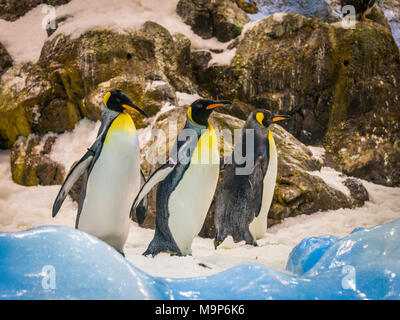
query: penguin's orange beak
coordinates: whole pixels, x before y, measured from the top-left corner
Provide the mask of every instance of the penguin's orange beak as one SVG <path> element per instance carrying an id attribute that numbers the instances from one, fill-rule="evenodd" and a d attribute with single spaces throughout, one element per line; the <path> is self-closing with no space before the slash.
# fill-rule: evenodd
<path id="1" fill-rule="evenodd" d="M 229 101 L 219 101 L 215 103 L 207 106 L 206 109 L 208 109 L 208 110 L 220 107 L 227 105 L 231 105 L 233 103 Z"/>
<path id="2" fill-rule="evenodd" d="M 286 120 L 290 119 L 290 116 L 284 115 L 275 115 L 272 119 L 273 122 L 277 122 L 279 121 Z"/>
<path id="3" fill-rule="evenodd" d="M 220 107 L 224 105 L 225 104 L 216 103 L 218 104 L 213 104 L 206 107 L 206 109 L 212 109 Z"/>
<path id="4" fill-rule="evenodd" d="M 128 110 L 130 110 L 140 114 L 148 118 L 149 117 L 146 112 L 145 112 L 141 109 L 132 103 L 132 105 L 123 104 L 122 107 Z"/>

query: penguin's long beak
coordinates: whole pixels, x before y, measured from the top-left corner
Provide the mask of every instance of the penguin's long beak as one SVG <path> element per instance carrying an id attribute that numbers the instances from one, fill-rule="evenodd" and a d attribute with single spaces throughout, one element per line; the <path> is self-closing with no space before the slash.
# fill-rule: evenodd
<path id="1" fill-rule="evenodd" d="M 149 118 L 148 114 L 140 108 L 137 106 L 132 102 L 128 105 L 129 104 L 123 104 L 122 107 L 128 110 L 130 110 L 140 114 L 147 118 Z"/>
<path id="2" fill-rule="evenodd" d="M 222 101 L 217 101 L 213 104 L 207 106 L 206 109 L 208 109 L 208 110 L 224 106 L 229 105 L 233 104 L 232 103 L 231 101 L 224 100 Z"/>
<path id="3" fill-rule="evenodd" d="M 278 122 L 283 120 L 287 120 L 291 118 L 290 116 L 286 115 L 274 115 L 272 118 L 272 122 Z"/>

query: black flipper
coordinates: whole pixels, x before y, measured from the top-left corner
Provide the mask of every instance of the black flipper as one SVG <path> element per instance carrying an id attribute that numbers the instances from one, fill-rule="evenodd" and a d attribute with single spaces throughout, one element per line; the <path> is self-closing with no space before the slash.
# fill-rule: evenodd
<path id="1" fill-rule="evenodd" d="M 136 215 L 138 223 L 138 224 L 142 224 L 144 221 L 146 217 L 148 206 L 148 201 L 147 196 L 148 195 L 144 196 L 140 203 L 138 205 L 136 209 Z M 141 188 L 146 182 L 146 180 L 142 171 L 141 172 Z M 132 212 L 131 215 L 132 217 Z"/>
<path id="2" fill-rule="evenodd" d="M 68 174 L 61 188 L 53 205 L 52 214 L 53 218 L 56 216 L 64 201 L 71 188 L 82 175 L 85 174 L 84 179 L 82 186 L 77 218 L 76 222 L 76 226 L 78 225 L 80 213 L 82 209 L 83 204 L 83 200 L 86 193 L 86 189 L 87 179 L 90 172 L 98 158 L 101 152 L 106 135 L 110 126 L 114 120 L 118 115 L 117 113 L 112 113 L 111 115 L 103 116 L 103 121 L 96 140 L 81 159 L 74 165 Z"/>
<path id="3" fill-rule="evenodd" d="M 262 204 L 263 192 L 263 181 L 264 177 L 263 164 L 263 159 L 260 155 L 256 160 L 254 166 L 253 172 L 249 176 L 249 181 L 251 185 L 254 197 L 254 205 L 255 217 L 258 217 L 259 214 L 261 209 Z"/>
<path id="4" fill-rule="evenodd" d="M 86 172 L 90 165 L 94 157 L 94 153 L 92 150 L 88 150 L 84 156 L 73 166 L 66 178 L 61 188 L 53 205 L 52 213 L 52 217 L 56 216 L 64 201 L 67 195 L 73 186 L 80 177 Z"/>
<path id="5" fill-rule="evenodd" d="M 176 164 L 173 164 L 173 163 L 169 161 L 163 165 L 154 172 L 148 180 L 142 187 L 135 199 L 130 212 L 130 216 L 131 218 L 133 213 L 145 197 L 152 189 L 152 188 L 167 177 L 173 170 Z"/>

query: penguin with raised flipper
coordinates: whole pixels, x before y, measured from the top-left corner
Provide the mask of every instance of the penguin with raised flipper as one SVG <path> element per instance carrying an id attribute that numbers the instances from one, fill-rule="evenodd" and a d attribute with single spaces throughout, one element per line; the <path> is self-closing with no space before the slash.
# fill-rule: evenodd
<path id="1" fill-rule="evenodd" d="M 225 174 L 221 184 L 220 191 L 217 198 L 214 219 L 217 234 L 214 243 L 216 249 L 222 243 L 227 236 L 231 236 L 235 242 L 245 240 L 246 244 L 257 246 L 256 240 L 264 237 L 267 227 L 267 216 L 273 197 L 277 174 L 277 165 L 278 161 L 275 143 L 271 132 L 268 128 L 272 124 L 279 121 L 288 119 L 288 116 L 274 115 L 268 110 L 259 109 L 252 112 L 244 126 L 239 142 L 241 146 L 235 148 L 231 156 L 227 157 L 230 163 L 224 165 Z M 248 161 L 253 161 L 254 167 L 248 172 L 239 172 Z M 244 152 L 248 153 L 239 155 L 245 159 L 241 164 L 236 159 L 235 152 Z M 246 148 L 249 142 L 254 143 L 254 147 Z M 255 139 L 248 139 L 247 135 L 252 135 Z"/>
<path id="2" fill-rule="evenodd" d="M 154 256 L 161 252 L 167 252 L 177 255 L 186 255 L 191 254 L 191 245 L 194 238 L 200 232 L 213 198 L 218 181 L 220 164 L 217 138 L 213 128 L 208 122 L 209 117 L 215 108 L 230 105 L 231 101 L 216 101 L 200 99 L 192 103 L 187 112 L 187 119 L 184 129 L 180 132 L 167 162 L 155 171 L 142 188 L 135 200 L 132 209 L 133 211 L 146 194 L 157 184 L 156 205 L 156 227 L 154 237 L 144 254 Z"/>
<path id="3" fill-rule="evenodd" d="M 144 177 L 140 169 L 140 153 L 139 142 L 134 122 L 129 114 L 123 112 L 127 109 L 148 117 L 144 111 L 135 105 L 127 94 L 117 88 L 106 93 L 103 99 L 102 108 L 102 122 L 96 140 L 86 153 L 72 168 L 66 178 L 64 183 L 59 192 L 53 206 L 52 217 L 56 216 L 69 191 L 78 179 L 83 175 L 83 179 L 76 221 L 76 228 L 95 236 L 109 244 L 123 255 L 123 250 L 128 234 L 130 223 L 129 217 L 132 200 L 137 194 L 144 182 Z M 136 211 L 139 223 L 143 222 L 146 213 L 145 198 Z"/>

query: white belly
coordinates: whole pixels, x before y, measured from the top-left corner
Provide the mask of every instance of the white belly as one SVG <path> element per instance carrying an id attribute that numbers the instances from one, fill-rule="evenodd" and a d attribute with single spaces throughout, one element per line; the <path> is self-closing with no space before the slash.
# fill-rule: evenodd
<path id="1" fill-rule="evenodd" d="M 91 172 L 88 181 L 86 194 L 79 222 L 78 229 L 91 234 L 101 239 L 120 251 L 123 251 L 123 247 L 127 238 L 130 224 L 129 217 L 130 209 L 134 199 L 140 188 L 140 162 L 139 143 L 136 135 L 130 135 L 116 131 L 109 134 L 108 143 L 104 145 L 101 153 Z"/>
<path id="2" fill-rule="evenodd" d="M 183 255 L 191 254 L 191 245 L 194 238 L 200 232 L 213 198 L 217 184 L 219 175 L 219 153 L 215 135 L 213 131 L 210 134 L 215 140 L 210 149 L 205 153 L 203 149 L 199 158 L 196 150 L 193 155 L 191 164 L 184 174 L 181 180 L 170 196 L 168 204 L 169 213 L 168 226 L 175 241 Z M 210 135 L 204 134 L 200 140 L 204 143 Z M 201 161 L 193 161 L 193 159 L 198 159 Z"/>
<path id="3" fill-rule="evenodd" d="M 249 228 L 250 232 L 255 240 L 260 239 L 264 237 L 267 229 L 267 222 L 268 214 L 271 204 L 273 198 L 277 175 L 278 160 L 277 156 L 277 152 L 274 140 L 271 133 L 269 137 L 270 151 L 269 155 L 270 157 L 267 172 L 265 175 L 263 182 L 263 187 L 262 204 L 260 212 L 258 216 L 250 223 Z"/>

